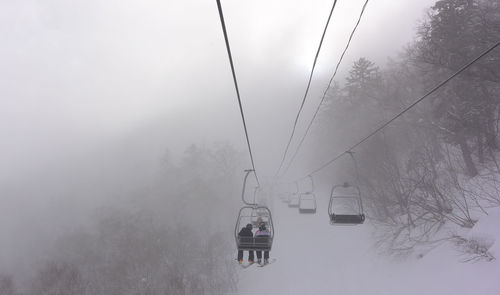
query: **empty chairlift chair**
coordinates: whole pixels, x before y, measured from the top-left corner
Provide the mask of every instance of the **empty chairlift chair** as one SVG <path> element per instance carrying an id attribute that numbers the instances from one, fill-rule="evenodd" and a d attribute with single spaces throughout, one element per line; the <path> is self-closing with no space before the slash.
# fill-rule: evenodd
<path id="1" fill-rule="evenodd" d="M 237 220 L 234 233 L 236 243 L 238 250 L 261 251 L 270 251 L 272 247 L 272 244 L 274 236 L 274 229 L 272 219 L 271 212 L 268 207 L 258 206 L 245 206 L 240 209 Z M 270 233 L 270 236 L 252 237 L 240 237 L 238 234 L 241 228 L 244 227 L 248 224 L 252 224 L 254 229 L 260 225 L 255 226 L 251 219 L 255 217 L 254 212 L 260 212 L 262 213 L 259 217 L 266 226 Z"/>
<path id="2" fill-rule="evenodd" d="M 293 182 L 295 183 L 295 192 L 289 194 L 289 198 L 288 207 L 291 208 L 298 208 L 299 206 L 299 189 L 298 184 L 297 182 Z"/>
<path id="3" fill-rule="evenodd" d="M 288 204 L 290 201 L 290 194 L 291 196 L 290 189 L 290 184 L 288 183 L 278 183 L 276 186 L 277 195 L 278 195 L 280 199 L 283 203 Z"/>
<path id="4" fill-rule="evenodd" d="M 316 201 L 316 197 L 314 193 L 315 188 L 314 187 L 314 181 L 312 176 L 308 174 L 308 178 L 309 178 L 311 183 L 311 187 L 310 191 L 308 191 L 299 195 L 299 213 L 304 214 L 315 214 L 317 206 Z"/>
<path id="5" fill-rule="evenodd" d="M 280 193 L 280 199 L 283 203 L 287 203 L 289 202 L 288 195 L 287 193 Z"/>
<path id="6" fill-rule="evenodd" d="M 355 225 L 364 223 L 365 219 L 360 192 L 358 186 L 351 186 L 347 183 L 340 185 L 336 185 L 332 188 L 328 210 L 331 224 Z M 350 192 L 345 192 L 345 188 L 351 188 Z"/>
<path id="7" fill-rule="evenodd" d="M 288 183 L 285 190 L 284 191 L 284 197 L 285 195 L 283 202 L 289 205 L 293 197 L 292 198 L 293 194 L 292 192 L 293 190 L 291 187 L 292 184 L 290 183 Z"/>
<path id="8" fill-rule="evenodd" d="M 290 198 L 292 194 L 289 192 L 288 192 L 284 193 L 283 203 L 284 202 L 285 204 L 289 204 L 290 203 L 290 199 L 292 198 Z"/>
<path id="9" fill-rule="evenodd" d="M 295 193 L 291 193 L 289 196 L 289 200 L 288 205 L 289 208 L 298 208 L 299 206 L 299 194 Z"/>
<path id="10" fill-rule="evenodd" d="M 300 194 L 299 199 L 299 204 L 298 209 L 299 207 L 299 213 L 307 214 L 307 213 L 311 214 L 315 214 L 316 213 L 316 209 L 317 207 L 315 194 L 311 192 L 308 192 Z"/>
<path id="11" fill-rule="evenodd" d="M 274 186 L 274 191 L 272 192 L 278 196 L 280 200 L 286 203 L 288 202 L 288 184 L 284 183 L 279 183 Z"/>

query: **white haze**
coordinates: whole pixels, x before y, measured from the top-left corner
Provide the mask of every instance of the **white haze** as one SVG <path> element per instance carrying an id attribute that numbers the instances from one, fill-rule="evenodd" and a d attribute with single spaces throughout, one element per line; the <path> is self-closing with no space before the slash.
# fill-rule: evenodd
<path id="1" fill-rule="evenodd" d="M 1 128 L 3 176 L 23 175 L 54 157 L 118 140 L 130 134 L 139 133 L 161 125 L 163 137 L 158 143 L 179 153 L 191 142 L 229 140 L 243 149 L 245 144 L 215 3 L 210 1 L 71 1 L 3 1 L 2 5 L 1 58 Z M 331 3 L 327 1 L 305 2 L 227 1 L 224 5 L 227 24 L 251 138 L 256 152 L 257 165 L 264 174 L 272 174 L 290 131 L 290 126 L 303 94 L 307 77 Z M 344 62 L 343 70 L 361 55 L 381 63 L 410 41 L 417 21 L 431 1 L 379 1 L 369 4 L 366 13 Z M 326 84 L 364 1 L 339 1 L 320 57 L 307 106 L 312 110 Z"/>
<path id="2" fill-rule="evenodd" d="M 177 162 L 186 147 L 193 143 L 211 145 L 215 142 L 228 142 L 246 154 L 246 145 L 215 1 L 112 1 L 0 0 L 0 226 L 0 270 L 12 269 L 14 264 L 28 270 L 32 262 L 44 258 L 38 251 L 74 224 L 85 224 L 91 211 L 104 204 L 120 204 L 120 193 L 147 186 L 151 181 L 165 152 L 169 150 Z M 314 56 L 332 1 L 222 1 L 258 174 L 274 175 L 304 91 Z M 413 37 L 416 24 L 432 1 L 383 1 L 370 2 L 340 71 L 347 69 L 354 60 L 362 56 L 383 64 L 388 56 L 394 56 Z M 320 55 L 310 94 L 302 118 L 310 118 L 343 49 L 364 1 L 339 1 Z M 302 134 L 305 121 L 301 121 L 297 134 Z"/>

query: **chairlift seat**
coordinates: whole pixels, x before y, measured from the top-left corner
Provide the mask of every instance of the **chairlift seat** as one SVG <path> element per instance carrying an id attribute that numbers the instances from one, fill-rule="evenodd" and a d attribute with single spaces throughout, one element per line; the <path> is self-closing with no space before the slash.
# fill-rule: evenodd
<path id="1" fill-rule="evenodd" d="M 331 223 L 340 224 L 363 224 L 365 219 L 365 215 L 363 214 L 332 214 L 331 216 L 330 214 L 330 219 Z"/>
<path id="2" fill-rule="evenodd" d="M 316 198 L 314 194 L 315 193 L 307 192 L 309 193 L 304 193 L 300 195 L 299 200 L 299 204 L 298 209 L 299 207 L 299 213 L 310 214 L 315 214 L 316 212 L 317 205 L 316 204 Z"/>
<path id="3" fill-rule="evenodd" d="M 271 249 L 272 244 L 272 240 L 270 236 L 260 236 L 254 238 L 254 243 L 255 249 L 258 249 L 266 251 L 270 251 Z"/>
<path id="4" fill-rule="evenodd" d="M 238 237 L 237 242 L 238 251 L 239 250 L 247 250 L 252 251 L 256 250 L 263 251 L 270 251 L 272 247 L 272 238 L 268 236 L 263 236 L 265 237 Z"/>
<path id="5" fill-rule="evenodd" d="M 315 214 L 316 212 L 316 208 L 310 208 L 306 209 L 302 208 L 299 208 L 299 213 L 304 214 Z"/>

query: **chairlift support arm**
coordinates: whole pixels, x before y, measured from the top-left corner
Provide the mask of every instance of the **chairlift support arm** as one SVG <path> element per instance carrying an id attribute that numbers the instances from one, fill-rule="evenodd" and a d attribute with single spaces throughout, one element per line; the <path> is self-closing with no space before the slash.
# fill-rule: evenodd
<path id="1" fill-rule="evenodd" d="M 348 186 L 347 182 L 343 184 L 338 184 L 333 186 L 331 190 L 329 203 L 328 210 L 328 215 L 331 215 L 331 210 L 332 206 L 333 198 L 332 198 L 334 190 L 338 187 L 343 186 L 341 187 L 346 187 Z"/>
<path id="2" fill-rule="evenodd" d="M 358 169 L 357 162 L 354 156 L 354 152 L 352 150 L 348 150 L 350 151 L 345 152 L 349 154 L 353 162 L 354 167 L 356 176 L 356 189 L 358 190 L 359 198 L 359 205 L 361 209 L 361 212 L 364 212 L 363 204 L 362 202 L 361 191 L 359 187 L 360 185 L 360 178 Z"/>
<path id="3" fill-rule="evenodd" d="M 311 189 L 313 193 L 315 191 L 315 187 L 313 178 L 311 174 L 309 174 L 308 177 L 310 178 L 311 184 Z"/>
<path id="4" fill-rule="evenodd" d="M 246 184 L 247 180 L 247 179 L 250 173 L 254 171 L 255 170 L 249 169 L 248 169 L 244 171 L 246 172 L 246 173 L 244 178 L 242 191 L 242 195 L 241 195 L 243 203 L 246 205 L 251 206 L 257 206 L 257 204 L 248 203 L 245 199 Z M 255 201 L 255 191 L 254 193 L 254 203 Z M 258 188 L 257 186 L 256 189 Z"/>

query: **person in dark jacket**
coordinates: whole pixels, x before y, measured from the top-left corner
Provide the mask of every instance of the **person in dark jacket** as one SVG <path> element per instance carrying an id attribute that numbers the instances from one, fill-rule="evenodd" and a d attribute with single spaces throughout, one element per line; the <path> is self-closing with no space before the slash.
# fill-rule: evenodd
<path id="1" fill-rule="evenodd" d="M 241 237 L 253 237 L 252 226 L 252 224 L 247 224 L 246 227 L 242 228 L 239 233 L 238 235 Z M 248 262 L 251 263 L 253 263 L 254 259 L 254 251 L 250 250 L 249 251 Z M 243 250 L 238 250 L 238 260 L 240 264 L 243 262 Z"/>
<path id="2" fill-rule="evenodd" d="M 261 223 L 259 227 L 259 230 L 255 233 L 255 237 L 268 237 L 272 234 L 270 232 L 266 227 L 265 223 Z M 269 262 L 269 251 L 263 251 L 264 253 L 264 264 L 270 263 Z M 257 261 L 260 265 L 262 256 L 262 251 L 256 251 L 257 253 Z"/>

